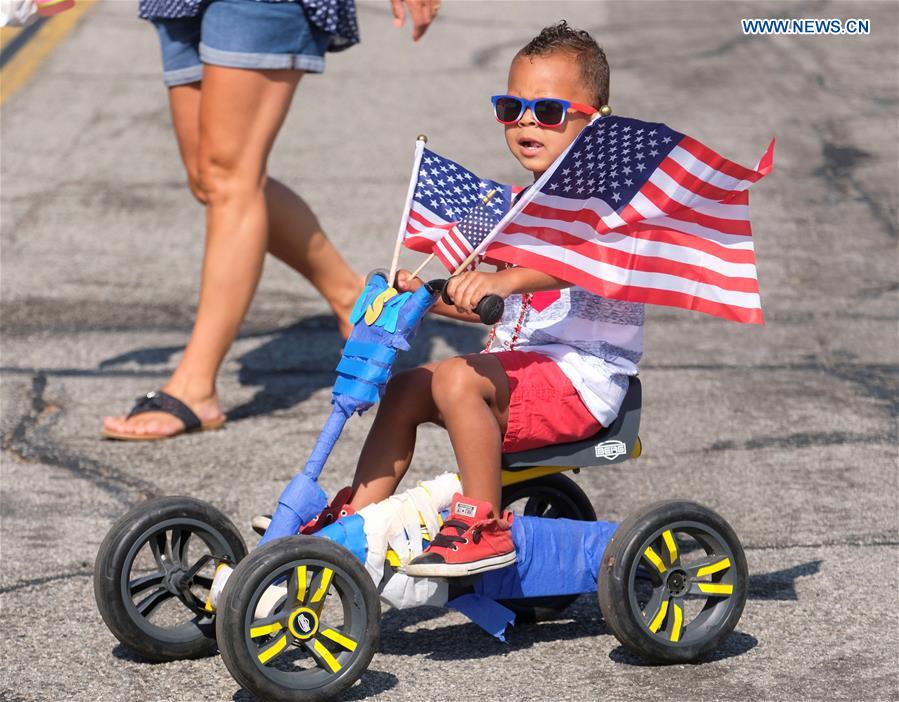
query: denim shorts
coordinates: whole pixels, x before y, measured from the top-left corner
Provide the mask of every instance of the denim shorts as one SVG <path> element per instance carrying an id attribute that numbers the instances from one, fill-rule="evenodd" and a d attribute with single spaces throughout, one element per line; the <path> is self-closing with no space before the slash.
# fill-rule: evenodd
<path id="1" fill-rule="evenodd" d="M 169 87 L 201 81 L 203 64 L 252 69 L 292 69 L 315 73 L 324 72 L 324 57 L 331 35 L 308 22 L 303 5 L 298 2 L 267 2 L 256 0 L 212 0 L 201 14 L 194 17 L 168 19 L 156 18 L 151 20 L 157 29 L 161 44 L 165 84 Z"/>

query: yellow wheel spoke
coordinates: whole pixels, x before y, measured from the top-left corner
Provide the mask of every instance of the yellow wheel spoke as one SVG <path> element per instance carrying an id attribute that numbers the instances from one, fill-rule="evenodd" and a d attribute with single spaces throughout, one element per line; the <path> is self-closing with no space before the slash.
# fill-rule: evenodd
<path id="1" fill-rule="evenodd" d="M 258 652 L 258 658 L 261 663 L 265 664 L 284 651 L 287 646 L 287 634 L 282 634 L 281 636 Z"/>
<path id="2" fill-rule="evenodd" d="M 650 631 L 654 633 L 658 631 L 665 619 L 669 605 L 669 599 L 663 600 L 659 609 L 649 626 Z"/>
<path id="3" fill-rule="evenodd" d="M 329 568 L 323 568 L 321 574 L 318 587 L 310 599 L 310 603 L 317 603 L 323 601 L 331 584 L 333 576 L 333 571 Z"/>
<path id="4" fill-rule="evenodd" d="M 649 562 L 656 568 L 659 573 L 666 573 L 666 567 L 660 557 L 651 546 L 645 549 L 644 555 Z"/>
<path id="5" fill-rule="evenodd" d="M 697 569 L 696 574 L 697 577 L 705 577 L 730 568 L 731 564 L 730 559 L 726 557 L 715 562 Z"/>
<path id="6" fill-rule="evenodd" d="M 669 637 L 670 641 L 675 642 L 679 641 L 682 632 L 683 614 L 683 609 L 677 601 L 672 601 L 672 618 Z"/>
<path id="7" fill-rule="evenodd" d="M 312 648 L 314 655 L 318 662 L 333 673 L 338 672 L 341 668 L 341 666 L 332 653 L 316 638 L 312 644 Z"/>
<path id="8" fill-rule="evenodd" d="M 333 629 L 329 628 L 320 629 L 320 635 L 333 641 L 344 648 L 350 651 L 354 651 L 357 646 L 357 642 Z"/>
<path id="9" fill-rule="evenodd" d="M 304 564 L 296 567 L 297 589 L 297 596 L 296 598 L 299 603 L 303 603 L 305 599 L 307 590 L 307 568 Z"/>
<path id="10" fill-rule="evenodd" d="M 256 638 L 277 632 L 282 629 L 282 625 L 278 622 L 262 625 L 250 628 L 250 638 Z"/>
<path id="11" fill-rule="evenodd" d="M 662 535 L 668 554 L 668 558 L 669 564 L 673 566 L 676 562 L 678 558 L 678 549 L 671 530 L 665 530 Z"/>
<path id="12" fill-rule="evenodd" d="M 733 594 L 733 585 L 724 583 L 712 583 L 694 582 L 691 586 L 690 590 L 691 594 L 700 594 L 726 597 Z"/>

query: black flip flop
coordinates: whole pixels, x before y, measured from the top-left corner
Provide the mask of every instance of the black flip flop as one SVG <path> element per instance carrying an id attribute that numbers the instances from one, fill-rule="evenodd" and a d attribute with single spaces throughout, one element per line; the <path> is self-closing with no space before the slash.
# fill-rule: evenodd
<path id="1" fill-rule="evenodd" d="M 170 438 L 185 433 L 221 429 L 226 422 L 224 416 L 208 422 L 202 422 L 196 414 L 185 404 L 173 396 L 162 391 L 153 391 L 138 399 L 135 405 L 126 418 L 149 412 L 163 412 L 171 415 L 183 422 L 185 428 L 172 434 L 132 434 L 104 429 L 103 434 L 105 438 L 128 441 L 152 441 Z"/>

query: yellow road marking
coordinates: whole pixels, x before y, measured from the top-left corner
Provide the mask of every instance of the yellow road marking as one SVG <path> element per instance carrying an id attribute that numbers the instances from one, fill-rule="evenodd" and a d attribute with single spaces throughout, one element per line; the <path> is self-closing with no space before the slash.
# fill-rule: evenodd
<path id="1" fill-rule="evenodd" d="M 79 0 L 72 9 L 50 18 L 9 61 L 0 72 L 0 104 L 2 104 L 29 80 L 40 65 L 73 29 L 81 19 L 95 5 L 95 0 Z M 2 39 L 4 46 L 10 39 L 5 32 Z"/>
<path id="2" fill-rule="evenodd" d="M 275 656 L 285 649 L 287 642 L 287 635 L 283 633 L 283 635 L 257 655 L 261 663 L 265 664 Z"/>
<path id="3" fill-rule="evenodd" d="M 649 561 L 653 564 L 660 573 L 666 572 L 666 568 L 662 560 L 652 547 L 648 547 L 644 552 L 644 554 Z"/>
<path id="4" fill-rule="evenodd" d="M 332 629 L 329 628 L 321 630 L 320 634 L 345 648 L 350 651 L 354 651 L 357 646 L 357 642 L 348 637 L 347 637 Z"/>
<path id="5" fill-rule="evenodd" d="M 332 672 L 336 672 L 340 670 L 341 666 L 328 649 L 316 638 L 313 645 L 314 650 L 319 654 Z"/>
<path id="6" fill-rule="evenodd" d="M 708 565 L 699 569 L 697 572 L 697 577 L 703 577 L 729 568 L 731 565 L 729 558 L 724 558 L 724 559 L 713 564 Z"/>

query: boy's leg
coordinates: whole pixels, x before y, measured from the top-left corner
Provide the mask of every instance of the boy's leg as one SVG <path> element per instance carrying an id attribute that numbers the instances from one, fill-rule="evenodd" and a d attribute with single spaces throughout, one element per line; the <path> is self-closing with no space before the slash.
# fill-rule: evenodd
<path id="1" fill-rule="evenodd" d="M 433 375 L 432 386 L 433 398 L 449 434 L 456 457 L 465 495 L 474 500 L 490 502 L 496 515 L 500 515 L 501 487 L 501 458 L 502 442 L 508 419 L 510 393 L 508 380 L 502 365 L 493 354 L 476 354 L 450 359 L 439 364 Z"/>
<path id="2" fill-rule="evenodd" d="M 440 532 L 425 551 L 406 565 L 405 572 L 414 577 L 462 577 L 505 567 L 515 562 L 516 554 L 509 522 L 501 517 L 501 458 L 502 440 L 508 421 L 510 393 L 509 383 L 502 365 L 491 353 L 451 359 L 437 366 L 432 379 L 434 402 L 450 435 L 462 478 L 464 495 L 454 496 L 450 514 Z"/>
<path id="3" fill-rule="evenodd" d="M 392 495 L 410 465 L 414 450 L 418 425 L 426 423 L 443 423 L 433 399 L 431 387 L 435 369 L 441 364 L 436 362 L 396 374 L 388 383 L 387 388 L 378 408 L 377 414 L 361 451 L 353 483 L 353 496 L 350 505 L 355 511 L 369 504 L 383 500 Z"/>

